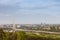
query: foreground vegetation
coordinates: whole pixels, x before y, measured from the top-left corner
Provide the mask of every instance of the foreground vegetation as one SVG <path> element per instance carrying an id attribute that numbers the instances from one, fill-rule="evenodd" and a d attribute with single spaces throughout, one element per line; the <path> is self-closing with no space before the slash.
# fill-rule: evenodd
<path id="1" fill-rule="evenodd" d="M 60 40 L 60 35 L 54 34 L 49 34 L 39 33 L 27 32 L 20 31 L 14 32 L 4 32 L 1 28 L 0 30 L 0 40 Z"/>

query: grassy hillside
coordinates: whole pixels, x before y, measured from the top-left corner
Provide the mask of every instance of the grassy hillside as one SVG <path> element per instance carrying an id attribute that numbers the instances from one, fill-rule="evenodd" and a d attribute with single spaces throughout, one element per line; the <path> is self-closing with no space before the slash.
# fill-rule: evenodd
<path id="1" fill-rule="evenodd" d="M 56 34 L 49 34 L 39 33 L 27 32 L 22 31 L 12 32 L 4 32 L 1 28 L 0 30 L 0 40 L 60 40 L 60 35 Z"/>

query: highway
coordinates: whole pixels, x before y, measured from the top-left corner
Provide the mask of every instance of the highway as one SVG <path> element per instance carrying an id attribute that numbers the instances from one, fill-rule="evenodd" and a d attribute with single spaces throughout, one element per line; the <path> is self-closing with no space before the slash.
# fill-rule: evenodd
<path id="1" fill-rule="evenodd" d="M 60 32 L 53 32 L 47 31 L 43 31 L 37 30 L 39 31 L 33 30 L 26 30 L 16 29 L 16 31 L 21 31 L 30 32 L 39 33 L 43 33 L 54 34 L 60 34 Z"/>

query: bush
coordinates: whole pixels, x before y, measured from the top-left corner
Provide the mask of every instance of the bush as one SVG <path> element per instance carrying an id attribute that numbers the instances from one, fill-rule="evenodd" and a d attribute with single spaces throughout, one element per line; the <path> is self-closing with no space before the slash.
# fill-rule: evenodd
<path id="1" fill-rule="evenodd" d="M 0 40 L 6 40 L 6 33 L 2 30 L 4 29 L 0 29 Z"/>
<path id="2" fill-rule="evenodd" d="M 57 36 L 58 35 L 54 36 L 51 34 L 52 35 L 47 34 L 43 34 L 37 35 L 33 33 L 29 32 L 29 34 L 27 31 L 27 33 L 23 31 L 11 32 L 4 32 L 3 29 L 0 29 L 0 40 L 60 40 L 60 36 L 59 38 L 55 36 Z"/>

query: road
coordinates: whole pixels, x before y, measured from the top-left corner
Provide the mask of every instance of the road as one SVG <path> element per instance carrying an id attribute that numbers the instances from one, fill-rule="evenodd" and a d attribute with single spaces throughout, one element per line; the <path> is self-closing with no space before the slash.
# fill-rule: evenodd
<path id="1" fill-rule="evenodd" d="M 21 30 L 17 29 L 16 30 L 16 31 L 20 31 L 31 32 L 40 33 L 44 33 L 55 34 L 60 34 L 60 32 L 53 32 L 47 31 L 43 31 L 37 30 L 39 31 L 33 30 L 23 30 L 19 29 Z"/>

